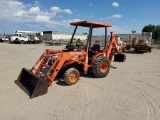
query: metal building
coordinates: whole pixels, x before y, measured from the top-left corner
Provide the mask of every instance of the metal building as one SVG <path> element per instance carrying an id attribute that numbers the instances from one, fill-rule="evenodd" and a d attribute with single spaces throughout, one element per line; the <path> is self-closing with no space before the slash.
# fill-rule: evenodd
<path id="1" fill-rule="evenodd" d="M 71 39 L 72 35 L 72 33 L 63 32 L 51 31 L 43 31 L 43 38 L 42 36 L 43 40 L 63 40 L 67 41 Z M 88 35 L 86 34 L 75 34 L 74 38 L 77 39 L 79 39 L 83 41 L 86 41 Z"/>

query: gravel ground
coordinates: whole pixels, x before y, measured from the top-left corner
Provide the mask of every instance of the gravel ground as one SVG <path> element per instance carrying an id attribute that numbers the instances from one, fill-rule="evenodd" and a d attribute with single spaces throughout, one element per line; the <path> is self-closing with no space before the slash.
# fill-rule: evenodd
<path id="1" fill-rule="evenodd" d="M 133 52 L 133 50 L 126 52 L 127 60 L 123 63 L 117 63 L 113 62 L 112 65 L 117 69 L 111 68 L 110 72 L 106 78 L 96 79 L 89 75 L 82 75 L 79 80 L 76 84 L 71 86 L 67 86 L 60 84 L 56 81 L 54 81 L 52 86 L 48 88 L 48 93 L 42 96 L 32 99 L 29 98 L 14 82 L 17 78 L 20 72 L 23 67 L 27 68 L 31 68 L 46 48 L 57 49 L 61 49 L 65 46 L 48 46 L 44 44 L 23 44 L 25 45 L 18 44 L 14 44 L 0 43 L 0 112 L 0 119 L 3 120 L 159 120 L 160 118 L 160 49 L 153 49 L 151 53 L 147 52 L 138 54 Z"/>

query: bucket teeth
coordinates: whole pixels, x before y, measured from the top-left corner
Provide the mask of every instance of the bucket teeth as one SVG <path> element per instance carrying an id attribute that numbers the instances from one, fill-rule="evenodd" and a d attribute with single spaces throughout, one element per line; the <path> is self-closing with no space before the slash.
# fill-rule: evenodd
<path id="1" fill-rule="evenodd" d="M 30 98 L 32 98 L 42 95 L 46 94 L 48 90 L 48 81 L 43 79 L 42 79 L 34 74 L 30 71 L 24 68 L 23 68 L 18 78 L 15 82 L 20 88 L 30 96 Z"/>
<path id="2" fill-rule="evenodd" d="M 115 54 L 114 57 L 114 62 L 124 62 L 126 59 L 126 55 L 124 54 Z"/>

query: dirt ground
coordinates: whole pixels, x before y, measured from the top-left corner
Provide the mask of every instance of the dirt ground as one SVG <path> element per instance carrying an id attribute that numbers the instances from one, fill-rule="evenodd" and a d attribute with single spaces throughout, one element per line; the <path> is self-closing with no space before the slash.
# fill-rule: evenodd
<path id="1" fill-rule="evenodd" d="M 48 46 L 44 44 L 36 44 L 28 45 L 0 43 L 0 112 L 0 119 L 3 120 L 160 120 L 160 49 L 153 49 L 151 53 L 148 52 L 144 53 L 137 54 L 132 51 L 128 51 L 126 54 L 127 58 L 126 62 L 122 63 L 111 63 L 117 69 L 111 68 L 110 72 L 106 78 L 96 79 L 89 75 L 85 76 L 81 76 L 79 81 L 75 85 L 69 86 L 64 85 L 59 83 L 58 81 L 54 81 L 52 86 L 48 88 L 48 93 L 42 96 L 36 98 L 30 99 L 28 95 L 18 87 L 15 83 L 15 81 L 20 73 L 20 72 L 23 67 L 27 68 L 31 68 L 46 48 L 58 49 L 62 49 L 64 47 L 54 46 Z"/>

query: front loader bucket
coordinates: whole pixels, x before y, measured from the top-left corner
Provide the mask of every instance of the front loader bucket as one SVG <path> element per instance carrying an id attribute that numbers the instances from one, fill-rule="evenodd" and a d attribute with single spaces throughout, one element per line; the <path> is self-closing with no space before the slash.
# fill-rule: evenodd
<path id="1" fill-rule="evenodd" d="M 24 67 L 21 71 L 21 72 L 18 78 L 15 82 L 16 84 L 30 96 L 30 98 L 34 98 L 35 97 L 46 94 L 48 90 L 48 81 L 41 78 L 37 76 L 30 71 L 25 68 Z"/>
<path id="2" fill-rule="evenodd" d="M 114 57 L 114 62 L 124 62 L 126 59 L 126 55 L 124 54 L 115 54 Z"/>

